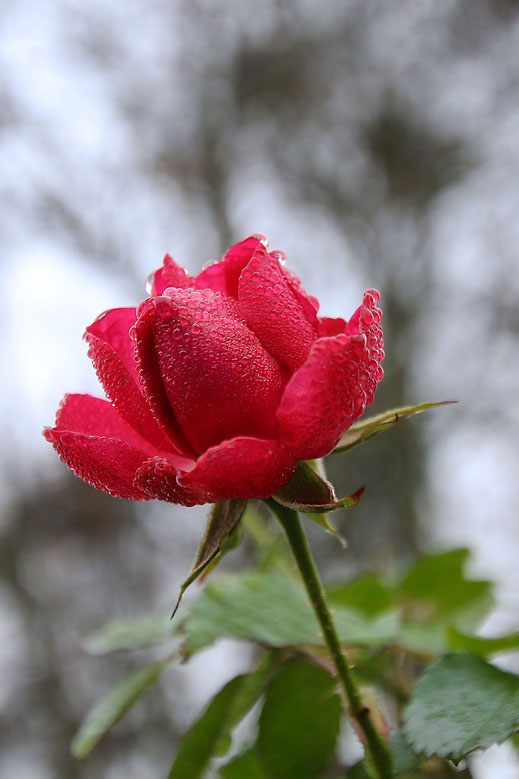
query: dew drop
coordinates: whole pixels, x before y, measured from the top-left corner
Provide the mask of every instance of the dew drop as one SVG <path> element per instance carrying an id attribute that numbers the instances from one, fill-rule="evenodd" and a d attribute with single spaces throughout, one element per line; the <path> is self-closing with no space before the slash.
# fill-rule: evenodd
<path id="1" fill-rule="evenodd" d="M 151 295 L 152 288 L 154 283 L 156 272 L 157 271 L 154 271 L 147 277 L 145 285 L 145 290 L 148 295 Z"/>
<path id="2" fill-rule="evenodd" d="M 285 265 L 286 261 L 286 256 L 282 251 L 278 250 L 275 250 L 269 253 L 282 265 Z"/>
<path id="3" fill-rule="evenodd" d="M 265 248 L 268 248 L 269 242 L 268 238 L 265 235 L 258 233 L 252 235 L 252 237 L 257 239 Z"/>

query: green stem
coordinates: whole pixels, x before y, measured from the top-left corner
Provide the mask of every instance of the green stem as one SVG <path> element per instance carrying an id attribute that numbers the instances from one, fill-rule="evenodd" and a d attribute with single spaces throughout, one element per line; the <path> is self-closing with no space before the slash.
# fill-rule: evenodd
<path id="1" fill-rule="evenodd" d="M 286 534 L 316 615 L 322 628 L 323 634 L 349 705 L 350 713 L 364 734 L 375 779 L 392 779 L 392 762 L 389 747 L 377 731 L 369 716 L 369 710 L 365 707 L 341 649 L 341 645 L 325 598 L 325 594 L 298 513 L 278 503 L 273 499 L 265 501 L 271 511 L 279 520 Z"/>

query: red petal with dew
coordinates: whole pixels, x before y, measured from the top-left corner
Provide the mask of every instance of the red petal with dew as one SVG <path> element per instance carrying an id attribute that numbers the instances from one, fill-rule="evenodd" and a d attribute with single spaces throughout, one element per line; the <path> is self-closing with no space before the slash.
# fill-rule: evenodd
<path id="1" fill-rule="evenodd" d="M 376 307 L 378 293 L 370 291 L 365 294 L 363 303 L 356 320 L 356 335 L 348 336 L 343 334 L 318 339 L 313 345 L 308 360 L 294 375 L 287 386 L 278 411 L 282 441 L 293 449 L 297 459 L 311 459 L 324 456 L 332 450 L 342 434 L 362 413 L 367 405 L 372 402 L 377 383 L 384 376 L 380 363 L 383 358 L 382 330 L 379 324 L 381 313 Z"/>
<path id="2" fill-rule="evenodd" d="M 138 337 L 143 366 L 148 365 L 158 373 L 152 380 L 157 384 L 160 369 L 162 391 L 167 396 L 159 401 L 172 408 L 183 432 L 195 450 L 200 452 L 222 441 L 241 434 L 271 437 L 278 434 L 276 413 L 286 380 L 278 364 L 263 348 L 255 336 L 239 318 L 234 301 L 224 295 L 207 290 L 168 290 L 168 296 L 147 300 L 141 319 L 146 321 L 146 334 Z M 156 397 L 158 392 L 150 387 L 149 394 Z"/>
<path id="3" fill-rule="evenodd" d="M 56 427 L 43 430 L 45 437 L 54 447 L 63 461 L 74 474 L 96 487 L 118 497 L 137 500 L 148 500 L 149 496 L 133 484 L 135 472 L 150 455 L 144 447 L 150 448 L 122 419 L 107 401 L 87 395 L 70 395 L 65 397 L 63 404 L 57 415 Z"/>
<path id="4" fill-rule="evenodd" d="M 206 502 L 214 502 L 225 499 L 249 499 L 269 497 L 288 481 L 295 468 L 296 462 L 291 451 L 276 440 L 268 440 L 249 437 L 239 437 L 221 443 L 204 453 L 190 472 L 178 478 L 180 484 L 205 496 Z"/>
<path id="5" fill-rule="evenodd" d="M 248 326 L 257 336 L 267 351 L 291 370 L 297 370 L 304 362 L 316 337 L 315 330 L 306 317 L 301 305 L 290 288 L 279 262 L 264 250 L 258 250 L 241 274 L 238 291 L 240 310 Z"/>
<path id="6" fill-rule="evenodd" d="M 346 329 L 346 321 L 341 318 L 322 317 L 317 320 L 318 335 L 321 337 L 329 337 L 345 333 Z"/>
<path id="7" fill-rule="evenodd" d="M 261 239 L 266 240 L 263 236 L 250 236 L 232 247 L 227 251 L 222 260 L 209 266 L 199 274 L 196 280 L 196 286 L 201 289 L 205 288 L 224 293 L 235 299 L 238 299 L 238 284 L 241 273 L 256 251 L 264 248 Z"/>
<path id="8" fill-rule="evenodd" d="M 159 296 L 163 294 L 165 289 L 169 287 L 186 288 L 195 285 L 195 279 L 187 274 L 186 270 L 177 264 L 169 254 L 166 254 L 163 260 L 163 266 L 151 274 L 148 278 L 146 284 L 146 288 L 150 296 Z"/>
<path id="9" fill-rule="evenodd" d="M 319 309 L 319 302 L 315 297 L 308 295 L 304 289 L 298 276 L 292 271 L 283 266 L 282 272 L 289 287 L 301 306 L 306 318 L 315 329 L 317 317 L 316 316 Z M 277 251 L 273 251 L 270 255 L 284 261 L 284 253 Z"/>
<path id="10" fill-rule="evenodd" d="M 129 331 L 136 321 L 136 312 L 134 308 L 123 308 L 109 310 L 96 319 L 86 330 L 85 337 L 89 345 L 89 356 L 92 360 L 99 379 L 107 395 L 123 418 L 141 435 L 160 449 L 172 449 L 164 432 L 156 424 L 141 389 L 135 359 L 135 342 L 130 338 Z"/>
<path id="11" fill-rule="evenodd" d="M 200 505 L 207 502 L 206 496 L 195 489 L 181 486 L 177 481 L 180 471 L 168 460 L 158 457 L 154 457 L 143 463 L 136 473 L 134 482 L 136 487 L 142 490 L 152 498 L 186 506 Z"/>

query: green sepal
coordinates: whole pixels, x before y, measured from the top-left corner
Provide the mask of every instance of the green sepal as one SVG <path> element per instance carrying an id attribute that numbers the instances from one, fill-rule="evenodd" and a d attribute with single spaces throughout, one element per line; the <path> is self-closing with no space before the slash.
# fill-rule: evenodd
<path id="1" fill-rule="evenodd" d="M 276 502 L 293 510 L 301 512 L 339 539 L 344 546 L 344 541 L 333 524 L 327 516 L 328 512 L 340 509 L 349 509 L 358 504 L 362 495 L 364 488 L 347 497 L 337 500 L 334 489 L 331 483 L 316 472 L 309 462 L 300 460 L 292 477 L 273 497 Z"/>
<path id="2" fill-rule="evenodd" d="M 179 596 L 172 615 L 172 619 L 181 602 L 183 596 L 188 587 L 204 572 L 213 561 L 225 551 L 225 547 L 243 515 L 247 504 L 247 500 L 231 500 L 227 499 L 214 504 L 211 510 L 204 535 L 190 573 L 181 586 Z M 234 545 L 231 541 L 230 549 Z"/>
<path id="3" fill-rule="evenodd" d="M 352 425 L 348 430 L 344 432 L 332 454 L 344 453 L 363 443 L 373 436 L 387 429 L 392 427 L 402 419 L 439 406 L 452 404 L 458 401 L 442 401 L 440 402 L 426 402 L 421 404 L 410 406 L 406 406 L 389 410 L 375 416 L 360 420 Z"/>

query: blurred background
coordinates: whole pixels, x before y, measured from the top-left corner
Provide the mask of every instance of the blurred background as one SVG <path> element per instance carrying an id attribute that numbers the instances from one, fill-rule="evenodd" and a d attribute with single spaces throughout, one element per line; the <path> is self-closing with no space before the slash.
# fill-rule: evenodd
<path id="1" fill-rule="evenodd" d="M 229 0 L 119 0 L 114 3 L 20 0 L 0 10 L 0 154 L 3 364 L 0 555 L 0 776 L 9 779 L 143 779 L 164 776 L 177 740 L 212 692 L 249 662 L 246 650 L 229 642 L 172 671 L 83 765 L 69 757 L 69 741 L 87 708 L 136 664 L 136 655 L 94 659 L 84 653 L 81 640 L 108 620 L 169 609 L 193 558 L 207 511 L 156 503 L 134 504 L 107 497 L 70 476 L 41 435 L 66 390 L 102 394 L 80 338 L 86 326 L 105 308 L 137 304 L 144 296 L 144 279 L 168 251 L 193 274 L 251 232 L 266 233 L 329 316 L 351 316 L 368 286 L 381 289 L 386 341 L 385 377 L 372 411 L 425 400 L 457 399 L 461 402 L 403 423 L 351 456 L 330 461 L 329 474 L 342 493 L 367 485 L 362 504 L 339 522 L 350 543 L 345 553 L 329 538 L 314 534 L 314 547 L 328 579 L 366 569 L 393 570 L 422 551 L 462 545 L 473 549 L 473 573 L 498 582 L 498 609 L 484 629 L 488 635 L 518 626 L 519 386 L 519 3 L 515 0 L 408 0 L 393 4 L 372 0 L 267 0 L 254 4 Z M 490 750 L 472 763 L 476 779 L 515 779 L 519 769 L 508 747 Z M 246 564 L 246 547 L 226 559 L 227 568 Z"/>

